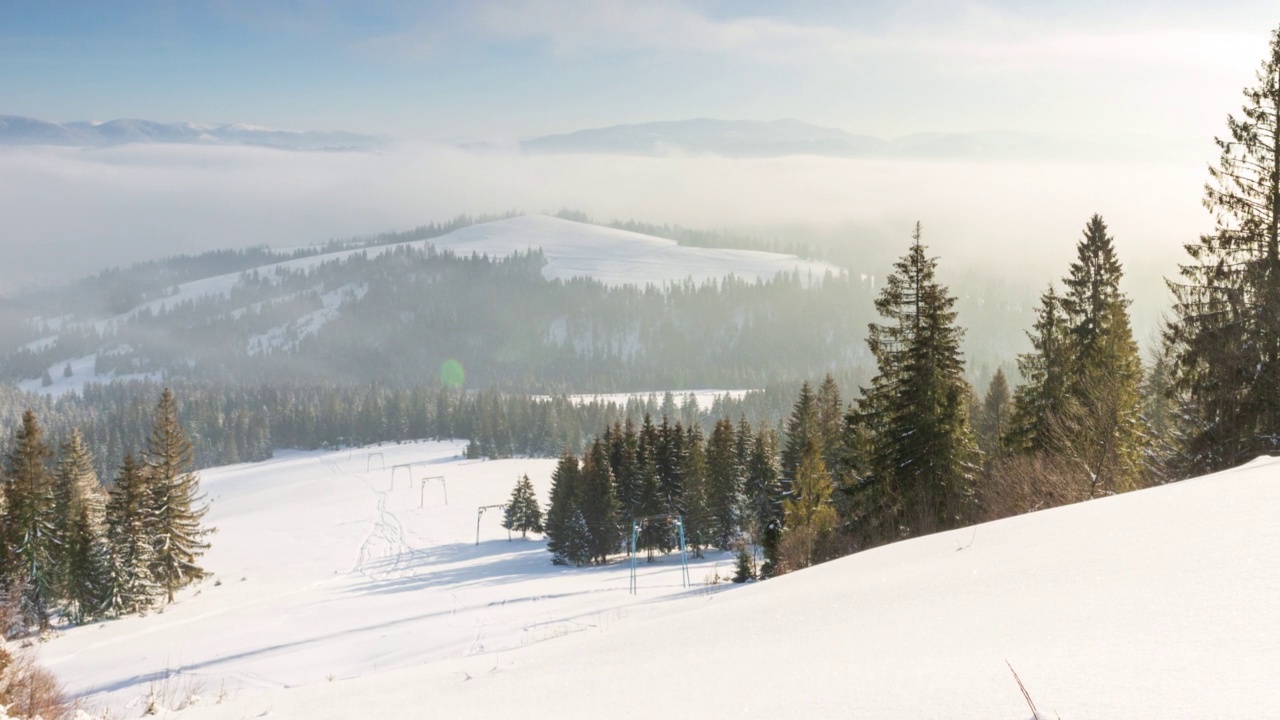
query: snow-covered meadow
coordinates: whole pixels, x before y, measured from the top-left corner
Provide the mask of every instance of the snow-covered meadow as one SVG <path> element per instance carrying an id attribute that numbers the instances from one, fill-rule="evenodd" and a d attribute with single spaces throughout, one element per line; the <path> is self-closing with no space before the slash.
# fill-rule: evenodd
<path id="1" fill-rule="evenodd" d="M 474 655 L 500 654 L 586 629 L 604 628 L 633 614 L 635 605 L 674 596 L 700 595 L 709 576 L 732 574 L 732 558 L 718 552 L 690 563 L 695 588 L 683 588 L 676 555 L 639 568 L 638 595 L 629 594 L 630 569 L 624 562 L 598 568 L 553 567 L 541 536 L 508 540 L 499 509 L 488 510 L 477 520 L 478 506 L 505 503 L 519 475 L 528 473 L 545 504 L 554 460 L 534 459 L 485 461 L 462 459 L 465 442 L 446 441 L 315 452 L 284 451 L 271 461 L 202 471 L 202 488 L 212 502 L 207 522 L 217 528 L 204 566 L 215 575 L 160 612 L 72 629 L 41 647 L 41 660 L 63 680 L 72 694 L 126 717 L 141 715 L 153 691 L 167 693 L 164 703 L 173 708 L 198 693 L 202 701 L 269 702 L 274 690 L 338 681 Z"/>
<path id="2" fill-rule="evenodd" d="M 518 474 L 528 473 L 545 499 L 552 460 L 466 461 L 460 443 L 444 442 L 328 452 L 288 452 L 269 462 L 203 472 L 218 531 L 207 561 L 217 578 L 187 592 L 165 612 L 69 630 L 41 647 L 41 657 L 76 693 L 127 716 L 139 716 L 152 689 L 174 707 L 196 692 L 200 701 L 180 718 L 523 717 L 809 717 L 1025 719 L 1031 715 L 1006 662 L 1015 669 L 1047 718 L 1270 718 L 1280 704 L 1280 539 L 1280 459 L 1261 459 L 1242 468 L 1152 489 L 897 543 L 754 585 L 705 584 L 731 573 L 731 557 L 717 554 L 692 564 L 693 588 L 683 589 L 674 557 L 641 568 L 638 595 L 628 594 L 628 563 L 581 569 L 553 567 L 540 539 L 507 541 L 496 514 L 485 513 L 476 542 L 476 506 L 504 502 Z"/>

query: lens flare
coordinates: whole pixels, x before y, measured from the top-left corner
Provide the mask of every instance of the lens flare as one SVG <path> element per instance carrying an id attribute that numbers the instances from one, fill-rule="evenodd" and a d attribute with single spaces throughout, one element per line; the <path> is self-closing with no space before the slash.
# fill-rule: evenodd
<path id="1" fill-rule="evenodd" d="M 442 364 L 440 374 L 441 382 L 445 385 L 451 387 L 460 387 L 464 384 L 465 374 L 462 364 L 458 361 L 453 359 L 448 359 Z"/>

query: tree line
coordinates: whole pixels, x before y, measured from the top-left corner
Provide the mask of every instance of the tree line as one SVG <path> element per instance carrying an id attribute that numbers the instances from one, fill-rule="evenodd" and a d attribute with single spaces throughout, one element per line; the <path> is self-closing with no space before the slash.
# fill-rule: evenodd
<path id="1" fill-rule="evenodd" d="M 3 632 L 9 637 L 32 628 L 45 632 L 57 614 L 75 624 L 147 610 L 162 602 L 172 602 L 176 591 L 206 576 L 197 561 L 209 546 L 205 539 L 211 530 L 200 523 L 207 507 L 192 466 L 192 446 L 179 423 L 176 397 L 166 388 L 155 409 L 151 432 L 140 452 L 126 453 L 108 490 L 99 479 L 92 454 L 79 432 L 73 430 L 58 451 L 56 460 L 34 411 L 26 410 L 5 460 L 0 497 L 4 503 L 0 522 L 0 590 L 3 600 Z"/>
<path id="2" fill-rule="evenodd" d="M 1145 368 L 1132 334 L 1122 266 L 1103 217 L 1089 217 L 1061 285 L 1051 283 L 1042 295 L 1028 336 L 1033 348 L 1016 359 L 1023 382 L 1013 392 L 1003 371 L 996 372 L 982 397 L 967 383 L 954 295 L 937 279 L 937 258 L 928 255 L 918 223 L 909 246 L 874 300 L 881 322 L 870 324 L 867 343 L 877 371 L 855 400 L 843 407 L 837 383 L 828 376 L 816 392 L 805 382 L 787 420 L 776 460 L 776 484 L 763 484 L 746 448 L 769 447 L 768 433 L 736 432 L 724 417 L 705 443 L 697 430 L 667 423 L 608 428 L 580 459 L 566 453 L 556 468 L 546 526 L 555 562 L 597 563 L 618 550 L 629 519 L 660 511 L 682 516 L 694 551 L 704 546 L 762 548 L 764 577 L 880 544 L 1034 510 L 1133 490 L 1181 477 L 1221 470 L 1280 449 L 1280 32 L 1275 31 L 1255 88 L 1246 89 L 1243 113 L 1228 118 L 1228 137 L 1217 141 L 1222 153 L 1204 193 L 1217 227 L 1186 247 L 1189 258 L 1169 285 L 1175 300 L 1159 351 Z M 660 528 L 642 543 L 649 553 L 671 550 L 671 538 Z"/>

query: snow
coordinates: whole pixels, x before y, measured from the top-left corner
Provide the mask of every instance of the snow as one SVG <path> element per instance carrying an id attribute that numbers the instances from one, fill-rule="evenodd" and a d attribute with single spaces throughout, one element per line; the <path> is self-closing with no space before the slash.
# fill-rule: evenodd
<path id="1" fill-rule="evenodd" d="M 760 251 L 682 246 L 673 241 L 643 234 L 544 216 L 522 216 L 466 227 L 432 241 L 438 249 L 449 249 L 459 254 L 477 253 L 501 256 L 540 247 L 549 261 L 542 274 L 549 279 L 592 277 L 608 285 L 661 285 L 691 278 L 697 283 L 733 275 L 748 280 L 771 279 L 777 274 L 798 270 L 804 278 L 821 279 L 826 272 L 838 274 L 844 271 L 828 263 L 800 259 L 795 256 Z"/>
<path id="2" fill-rule="evenodd" d="M 247 702 L 271 702 L 272 692 L 477 655 L 502 654 L 572 633 L 609 626 L 629 616 L 638 606 L 674 596 L 707 593 L 707 587 L 682 588 L 677 560 L 671 555 L 641 567 L 638 595 L 629 594 L 629 567 L 625 562 L 597 568 L 553 567 L 542 536 L 509 539 L 496 509 L 480 517 L 480 544 L 476 546 L 477 506 L 506 503 L 519 475 L 529 474 L 545 505 L 554 459 L 463 460 L 464 442 L 442 441 L 334 451 L 281 452 L 271 461 L 202 471 L 202 488 L 213 502 L 207 521 L 218 529 L 203 565 L 215 574 L 159 613 L 70 629 L 41 647 L 41 659 L 76 695 L 130 717 L 140 715 L 154 686 L 192 688 L 174 695 L 168 707 L 197 692 L 207 704 L 220 693 Z M 710 574 L 732 574 L 732 556 L 714 552 L 691 563 L 690 576 L 699 586 Z"/>
<path id="3" fill-rule="evenodd" d="M 69 393 L 76 394 L 82 393 L 86 383 L 104 383 L 116 379 L 123 381 L 136 380 L 158 381 L 161 373 L 132 373 L 117 375 L 113 373 L 94 374 L 97 352 L 81 357 L 56 362 L 47 369 L 53 383 L 48 386 L 44 386 L 41 379 L 29 379 L 18 382 L 18 389 L 24 392 L 40 393 L 57 399 Z M 74 374 L 70 377 L 64 377 L 64 368 L 69 363 Z"/>
<path id="4" fill-rule="evenodd" d="M 139 692 L 149 671 L 180 666 L 212 683 L 238 681 L 242 688 L 179 715 L 184 718 L 683 717 L 812 717 L 997 719 L 1022 720 L 1032 715 L 1008 667 L 1017 672 L 1044 718 L 1270 718 L 1280 703 L 1280 617 L 1275 604 L 1280 594 L 1280 458 L 1264 458 L 1233 471 L 885 546 L 775 579 L 714 593 L 680 591 L 669 563 L 641 580 L 640 604 L 629 604 L 622 568 L 565 569 L 549 567 L 538 543 L 508 543 L 492 525 L 479 550 L 467 545 L 475 523 L 467 506 L 491 500 L 528 469 L 545 493 L 548 464 L 536 460 L 464 464 L 446 457 L 457 445 L 386 447 L 388 463 L 437 452 L 457 511 L 414 512 L 405 486 L 384 496 L 386 473 L 363 473 L 364 454 L 294 454 L 267 464 L 206 472 L 220 530 L 211 563 L 226 584 L 204 588 L 162 614 L 73 630 L 43 647 L 45 661 L 80 693 L 93 688 L 118 703 Z M 401 524 L 380 521 L 379 501 Z M 398 538 L 416 551 L 397 554 Z"/>

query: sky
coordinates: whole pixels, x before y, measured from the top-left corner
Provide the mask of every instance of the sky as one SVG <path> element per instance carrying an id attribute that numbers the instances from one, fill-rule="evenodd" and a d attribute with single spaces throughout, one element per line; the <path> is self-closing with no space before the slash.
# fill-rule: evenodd
<path id="1" fill-rule="evenodd" d="M 293 0 L 268 4 L 252 0 L 76 2 L 51 0 L 42 3 L 0 2 L 1 112 L 59 121 L 135 117 L 167 121 L 242 122 L 300 129 L 343 129 L 422 139 L 517 138 L 611 124 L 696 117 L 766 120 L 788 117 L 883 137 L 926 131 L 1016 130 L 1048 133 L 1133 134 L 1191 137 L 1213 132 L 1255 66 L 1280 15 L 1268 2 L 1121 2 L 1048 0 L 1044 2 L 762 2 L 758 0 L 514 0 L 443 2 Z"/>
<path id="2" fill-rule="evenodd" d="M 945 268 L 987 267 L 1039 287 L 1064 272 L 1084 224 L 1095 211 L 1106 217 L 1129 273 L 1160 293 L 1187 243 L 1212 226 L 1199 200 L 1227 114 L 1237 112 L 1280 18 L 1273 2 L 1047 0 L 1036 2 L 669 0 L 508 0 L 447 2 L 296 0 L 268 3 L 251 0 L 72 2 L 0 3 L 0 113 L 58 121 L 139 118 L 166 122 L 239 123 L 302 130 L 341 130 L 382 135 L 393 144 L 374 153 L 305 153 L 237 147 L 135 146 L 104 148 L 0 147 L 0 293 L 163 255 L 263 244 L 281 248 L 406 228 L 465 214 L 582 210 L 598 219 L 633 219 L 778 237 L 796 227 L 850 243 L 905 244 L 917 219 Z M 1012 131 L 1064 138 L 1131 139 L 1166 155 L 985 161 L 886 161 L 805 157 L 748 160 L 710 157 L 531 156 L 520 153 L 513 140 L 592 127 L 698 117 L 753 121 L 787 118 L 887 138 L 922 132 Z M 463 141 L 478 141 L 489 150 L 463 150 Z"/>

